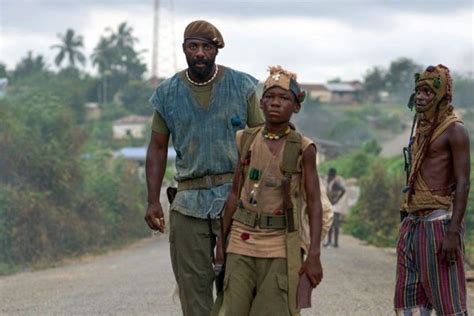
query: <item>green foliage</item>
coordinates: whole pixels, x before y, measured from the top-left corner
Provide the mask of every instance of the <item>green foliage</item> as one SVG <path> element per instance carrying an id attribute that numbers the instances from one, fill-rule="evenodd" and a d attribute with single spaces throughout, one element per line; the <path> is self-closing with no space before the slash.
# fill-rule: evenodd
<path id="1" fill-rule="evenodd" d="M 380 95 L 379 97 L 380 92 L 384 91 L 385 87 L 385 77 L 386 75 L 384 70 L 379 67 L 373 67 L 372 69 L 368 70 L 364 78 L 363 88 L 365 96 L 370 100 L 376 102 L 380 101 Z"/>
<path id="2" fill-rule="evenodd" d="M 130 240 L 148 235 L 143 219 L 145 195 L 145 186 L 138 177 L 138 166 L 123 160 L 115 160 L 108 150 L 84 154 L 82 149 L 87 137 L 84 127 L 76 122 L 73 110 L 62 103 L 63 98 L 35 86 L 21 88 L 15 87 L 14 92 L 0 100 L 0 185 L 0 273 L 11 272 L 25 265 L 37 265 L 113 245 L 120 245 Z"/>
<path id="3" fill-rule="evenodd" d="M 466 259 L 470 264 L 474 264 L 474 205 L 474 194 L 471 186 L 471 191 L 469 195 L 465 213 L 465 243 Z M 474 161 L 471 161 L 471 165 L 470 184 L 474 183 L 474 173 L 471 171 L 474 170 Z M 472 157 L 472 151 L 471 154 Z"/>
<path id="4" fill-rule="evenodd" d="M 412 60 L 408 58 L 402 57 L 390 63 L 386 78 L 387 89 L 396 100 L 403 101 L 407 100 L 414 88 L 414 77 L 415 73 L 422 71 L 423 67 Z"/>
<path id="5" fill-rule="evenodd" d="M 474 78 L 465 76 L 458 76 L 454 75 L 453 77 L 454 93 L 453 104 L 460 107 L 474 109 Z"/>
<path id="6" fill-rule="evenodd" d="M 383 163 L 379 162 L 372 164 L 372 173 L 360 180 L 360 190 L 361 194 L 357 203 L 352 210 L 348 217 L 344 228 L 350 233 L 356 237 L 367 241 L 378 246 L 389 246 L 393 247 L 398 234 L 399 210 L 402 200 L 401 188 L 403 187 L 403 178 L 401 174 L 390 176 L 387 172 Z"/>
<path id="7" fill-rule="evenodd" d="M 102 103 L 107 103 L 117 92 L 121 91 L 128 82 L 132 80 L 141 80 L 146 70 L 146 66 L 141 60 L 142 51 L 135 51 L 135 43 L 139 40 L 133 34 L 133 28 L 128 26 L 126 22 L 122 22 L 118 27 L 116 32 L 109 28 L 106 29 L 108 36 L 102 36 L 91 57 L 93 65 L 98 67 L 99 72 L 102 78 Z"/>
<path id="8" fill-rule="evenodd" d="M 123 88 L 121 94 L 121 100 L 125 108 L 131 113 L 142 115 L 152 115 L 153 110 L 148 101 L 153 91 L 153 87 L 147 82 L 134 80 L 127 83 Z"/>
<path id="9" fill-rule="evenodd" d="M 30 50 L 26 56 L 16 65 L 16 67 L 12 73 L 13 80 L 24 77 L 28 76 L 41 74 L 47 72 L 47 66 L 43 56 L 38 54 L 35 58 Z"/>
<path id="10" fill-rule="evenodd" d="M 368 141 L 363 144 L 363 151 L 369 154 L 371 154 L 377 156 L 378 156 L 382 149 L 381 147 L 375 139 L 371 139 L 373 140 Z"/>
<path id="11" fill-rule="evenodd" d="M 324 162 L 319 168 L 322 173 L 327 173 L 330 167 L 335 168 L 339 174 L 346 178 L 360 178 L 369 174 L 373 163 L 377 158 L 380 151 L 380 147 L 376 140 L 371 140 L 364 143 L 360 148 L 340 157 L 337 159 Z"/>
<path id="12" fill-rule="evenodd" d="M 0 62 L 0 78 L 4 78 L 8 77 L 7 72 L 6 66 L 5 64 Z"/>

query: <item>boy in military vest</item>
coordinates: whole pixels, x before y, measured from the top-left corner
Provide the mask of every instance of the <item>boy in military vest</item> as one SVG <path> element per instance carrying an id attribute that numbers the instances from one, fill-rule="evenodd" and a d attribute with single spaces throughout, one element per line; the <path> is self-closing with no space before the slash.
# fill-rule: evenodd
<path id="1" fill-rule="evenodd" d="M 322 223 L 322 208 L 320 196 L 319 178 L 316 167 L 316 146 L 312 141 L 296 132 L 290 123 L 290 119 L 293 113 L 298 113 L 305 95 L 296 81 L 296 75 L 278 67 L 270 67 L 270 75 L 264 84 L 263 93 L 260 104 L 265 116 L 265 126 L 237 132 L 237 143 L 240 159 L 235 172 L 232 189 L 226 203 L 223 221 L 223 237 L 227 241 L 226 254 L 226 269 L 224 283 L 223 304 L 219 315 L 299 315 L 296 300 L 296 290 L 300 278 L 308 280 L 313 288 L 321 282 L 323 275 L 320 259 L 320 250 Z M 298 231 L 300 219 L 301 196 L 306 199 L 310 230 L 310 245 L 305 249 L 307 253 L 306 260 L 302 260 L 302 244 Z"/>

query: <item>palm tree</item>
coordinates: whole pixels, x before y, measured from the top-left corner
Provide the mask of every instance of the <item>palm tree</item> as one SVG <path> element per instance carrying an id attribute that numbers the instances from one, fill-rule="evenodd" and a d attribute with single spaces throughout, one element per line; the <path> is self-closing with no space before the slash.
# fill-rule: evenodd
<path id="1" fill-rule="evenodd" d="M 111 33 L 110 39 L 119 50 L 120 50 L 122 54 L 127 52 L 129 49 L 133 49 L 134 45 L 138 40 L 136 37 L 132 36 L 133 28 L 127 25 L 127 22 L 122 22 L 119 26 L 115 34 L 112 29 L 109 28 L 105 29 Z"/>
<path id="2" fill-rule="evenodd" d="M 111 66 L 114 62 L 114 49 L 111 44 L 111 40 L 103 37 L 101 37 L 91 56 L 92 64 L 98 67 L 99 74 L 103 74 L 106 70 L 110 70 Z"/>
<path id="3" fill-rule="evenodd" d="M 59 48 L 59 52 L 55 59 L 55 64 L 59 67 L 62 63 L 66 56 L 69 62 L 69 67 L 75 68 L 76 62 L 77 61 L 84 66 L 86 61 L 85 57 L 79 49 L 84 47 L 83 42 L 83 37 L 79 35 L 76 35 L 74 30 L 68 29 L 65 35 L 58 34 L 58 38 L 61 40 L 61 44 L 57 44 L 50 47 L 58 50 Z"/>
<path id="4" fill-rule="evenodd" d="M 111 68 L 114 63 L 115 59 L 115 50 L 109 38 L 101 37 L 91 56 L 93 66 L 97 66 L 99 73 L 102 77 L 102 103 L 107 103 L 107 78 L 111 73 Z"/>

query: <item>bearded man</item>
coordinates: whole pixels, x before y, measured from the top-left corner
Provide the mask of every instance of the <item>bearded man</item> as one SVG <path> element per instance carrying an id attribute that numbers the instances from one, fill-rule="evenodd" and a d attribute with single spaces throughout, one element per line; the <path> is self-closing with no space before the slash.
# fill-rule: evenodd
<path id="1" fill-rule="evenodd" d="M 237 131 L 246 127 L 254 127 L 263 123 L 263 117 L 259 108 L 259 101 L 255 94 L 257 80 L 249 75 L 215 63 L 215 59 L 220 49 L 224 48 L 224 40 L 219 30 L 207 21 L 193 21 L 186 27 L 182 46 L 188 65 L 187 69 L 162 82 L 158 87 L 150 100 L 155 110 L 150 143 L 148 149 L 146 163 L 146 173 L 148 193 L 148 207 L 145 217 L 146 222 L 152 230 L 164 232 L 165 220 L 159 197 L 163 178 L 166 168 L 168 143 L 170 136 L 176 153 L 176 174 L 175 178 L 178 183 L 177 193 L 170 207 L 170 246 L 172 267 L 178 285 L 182 311 L 185 316 L 192 315 L 209 316 L 213 305 L 213 282 L 215 277 L 212 255 L 217 235 L 220 230 L 219 219 L 221 210 L 230 190 L 237 159 L 237 151 L 235 137 Z"/>
<path id="2" fill-rule="evenodd" d="M 470 163 L 469 135 L 463 124 L 453 112 L 452 99 L 452 79 L 448 68 L 442 65 L 428 67 L 423 73 L 415 75 L 416 87 L 412 98 L 416 111 L 414 130 L 407 151 L 407 186 L 404 191 L 406 195 L 402 210 L 405 215 L 400 228 L 397 250 L 397 276 L 394 303 L 397 315 L 430 315 L 433 308 L 438 315 L 467 315 L 466 302 L 466 284 L 464 271 L 463 248 L 463 221 L 469 191 Z"/>

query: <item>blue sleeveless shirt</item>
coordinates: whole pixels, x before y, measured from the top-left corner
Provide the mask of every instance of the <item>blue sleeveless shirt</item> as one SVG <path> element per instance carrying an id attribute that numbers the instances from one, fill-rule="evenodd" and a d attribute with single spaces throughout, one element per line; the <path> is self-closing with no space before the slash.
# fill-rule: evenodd
<path id="1" fill-rule="evenodd" d="M 233 172 L 237 161 L 237 153 L 235 135 L 238 130 L 245 128 L 247 121 L 248 101 L 251 95 L 255 92 L 257 80 L 249 75 L 223 66 L 224 71 L 222 75 L 213 85 L 208 108 L 202 107 L 193 96 L 192 90 L 181 72 L 162 82 L 151 97 L 150 101 L 154 108 L 165 121 L 170 132 L 174 148 L 177 154 L 175 163 L 177 172 L 175 179 L 179 181 L 213 175 Z M 213 218 L 218 215 L 226 199 L 231 187 L 230 183 L 208 189 L 190 190 L 180 191 L 176 196 L 171 208 L 185 215 L 200 218 L 207 218 L 208 214 Z"/>

